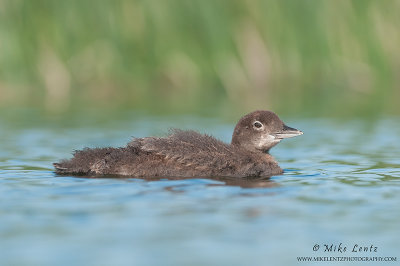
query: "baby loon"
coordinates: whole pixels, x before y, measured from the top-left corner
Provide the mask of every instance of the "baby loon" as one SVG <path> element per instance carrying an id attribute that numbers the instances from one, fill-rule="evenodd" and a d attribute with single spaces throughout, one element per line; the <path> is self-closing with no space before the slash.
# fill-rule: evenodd
<path id="1" fill-rule="evenodd" d="M 278 165 L 274 158 L 269 154 L 269 150 L 283 139 L 301 135 L 302 131 L 286 126 L 276 114 L 270 111 L 255 111 L 241 118 L 234 129 L 231 144 L 227 144 L 211 136 L 201 134 L 191 130 L 187 131 L 174 129 L 168 137 L 157 137 L 135 138 L 124 147 L 116 148 L 86 148 L 75 152 L 72 159 L 54 163 L 57 174 L 92 175 L 117 175 L 135 177 L 265 177 L 282 174 L 283 170 Z"/>

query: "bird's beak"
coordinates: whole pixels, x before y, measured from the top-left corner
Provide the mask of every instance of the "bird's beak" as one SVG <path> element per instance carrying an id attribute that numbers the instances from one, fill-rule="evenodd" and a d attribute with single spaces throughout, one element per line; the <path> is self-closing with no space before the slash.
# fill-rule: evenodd
<path id="1" fill-rule="evenodd" d="M 301 135 L 303 134 L 303 132 L 294 128 L 289 127 L 285 125 L 284 125 L 283 129 L 279 132 L 272 133 L 273 136 L 278 139 L 282 139 L 289 138 Z"/>

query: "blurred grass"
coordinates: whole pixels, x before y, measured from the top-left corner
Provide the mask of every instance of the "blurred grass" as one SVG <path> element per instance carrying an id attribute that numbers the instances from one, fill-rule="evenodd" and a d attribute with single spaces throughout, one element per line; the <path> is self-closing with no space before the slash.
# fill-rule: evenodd
<path id="1" fill-rule="evenodd" d="M 15 107 L 42 108 L 47 112 L 73 112 L 87 107 L 104 111 L 119 109 L 138 109 L 159 112 L 241 113 L 259 108 L 270 109 L 286 114 L 368 116 L 375 114 L 400 114 L 400 30 L 400 1 L 338 0 L 296 0 L 250 1 L 228 0 L 202 1 L 188 0 L 144 1 L 120 0 L 111 1 L 101 0 L 0 0 L 0 105 L 4 108 Z"/>

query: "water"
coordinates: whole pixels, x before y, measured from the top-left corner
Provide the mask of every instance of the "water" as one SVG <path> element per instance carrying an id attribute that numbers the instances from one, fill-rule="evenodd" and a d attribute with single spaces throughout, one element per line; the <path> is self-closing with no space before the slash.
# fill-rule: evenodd
<path id="1" fill-rule="evenodd" d="M 400 259 L 400 124 L 398 119 L 384 119 L 373 122 L 368 121 L 298 120 L 285 119 L 289 125 L 305 131 L 303 136 L 284 141 L 271 151 L 285 171 L 284 175 L 251 182 L 224 181 L 208 179 L 162 180 L 120 179 L 89 179 L 54 175 L 51 163 L 70 156 L 71 151 L 86 146 L 122 146 L 133 136 L 159 135 L 169 127 L 195 128 L 229 142 L 233 126 L 215 119 L 202 119 L 194 117 L 145 117 L 126 115 L 117 120 L 82 120 L 78 123 L 66 121 L 67 127 L 53 122 L 24 124 L 1 120 L 0 132 L 0 265 L 309 265 L 309 262 L 297 262 L 298 256 L 352 256 L 397 257 L 397 262 L 381 262 L 377 264 L 396 265 Z M 347 246 L 347 252 L 324 252 L 324 244 L 335 245 Z M 351 252 L 355 245 L 377 247 L 377 251 L 358 253 Z M 330 265 L 366 265 L 361 262 L 324 262 Z M 316 244 L 321 248 L 317 251 L 312 251 Z"/>

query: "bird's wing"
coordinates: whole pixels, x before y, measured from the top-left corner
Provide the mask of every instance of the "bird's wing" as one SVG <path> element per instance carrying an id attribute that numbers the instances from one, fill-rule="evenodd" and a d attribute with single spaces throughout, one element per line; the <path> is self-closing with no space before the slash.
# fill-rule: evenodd
<path id="1" fill-rule="evenodd" d="M 144 151 L 163 156 L 168 160 L 177 161 L 186 165 L 194 165 L 208 164 L 214 160 L 226 157 L 233 157 L 234 154 L 229 145 L 223 142 L 218 140 L 211 136 L 202 134 L 191 130 L 186 131 L 182 130 L 174 129 L 169 136 L 160 138 L 154 137 L 143 138 L 135 139 L 128 144 L 129 146 L 136 147 Z"/>

